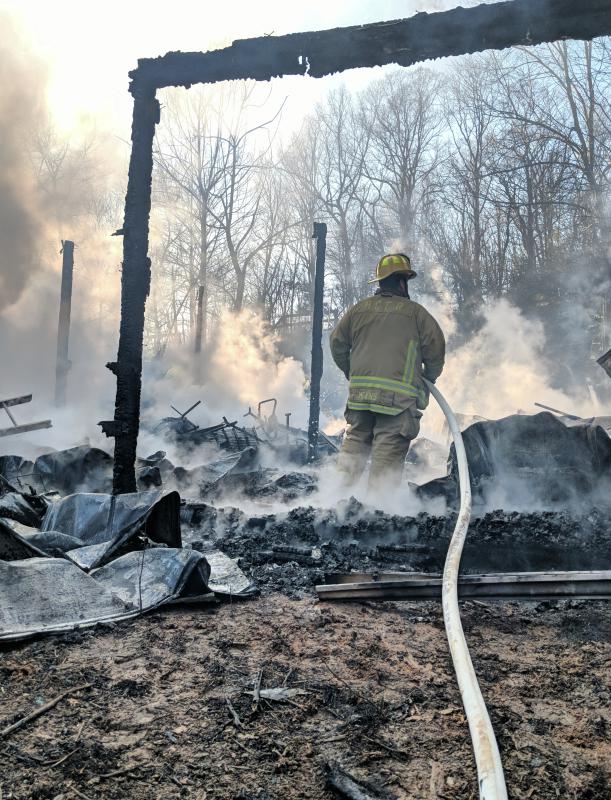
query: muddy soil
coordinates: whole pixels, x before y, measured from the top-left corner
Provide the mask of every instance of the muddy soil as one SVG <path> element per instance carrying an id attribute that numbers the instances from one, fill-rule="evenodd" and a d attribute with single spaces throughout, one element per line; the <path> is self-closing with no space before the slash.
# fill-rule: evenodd
<path id="1" fill-rule="evenodd" d="M 454 516 L 439 517 L 422 514 L 414 518 L 393 516 L 365 507 L 353 498 L 332 509 L 300 507 L 284 513 L 250 516 L 235 508 L 217 508 L 210 505 L 192 506 L 185 516 L 183 539 L 205 549 L 214 545 L 238 560 L 241 567 L 254 577 L 264 591 L 282 591 L 293 597 L 305 597 L 328 573 L 375 570 L 441 572 L 455 522 Z M 601 569 L 611 551 L 611 511 L 593 508 L 587 515 L 572 515 L 567 512 L 526 513 L 495 511 L 473 519 L 461 564 L 462 572 L 473 573 L 502 571 L 573 570 Z"/>
<path id="2" fill-rule="evenodd" d="M 192 798 L 196 800 L 318 800 L 335 797 L 326 784 L 326 765 L 334 761 L 387 797 L 466 800 L 478 797 L 475 773 L 466 724 L 445 641 L 440 603 L 381 602 L 334 604 L 274 595 L 239 604 L 167 610 L 128 623 L 29 643 L 0 651 L 1 729 L 70 688 L 88 685 L 21 729 L 1 739 L 0 795 L 6 800 Z M 555 605 L 464 602 L 461 610 L 472 656 L 497 734 L 511 797 L 517 800 L 607 800 L 611 790 L 605 770 L 611 762 L 608 659 L 610 655 L 611 611 L 607 602 L 572 602 Z M 255 701 L 251 693 L 258 681 L 262 690 L 279 687 L 297 690 L 286 702 Z"/>

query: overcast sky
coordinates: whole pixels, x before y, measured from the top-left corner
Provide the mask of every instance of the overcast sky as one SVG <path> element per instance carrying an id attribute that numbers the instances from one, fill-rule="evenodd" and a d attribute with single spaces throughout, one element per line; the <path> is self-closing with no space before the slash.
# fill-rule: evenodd
<path id="1" fill-rule="evenodd" d="M 127 72 L 134 67 L 139 57 L 153 57 L 174 50 L 206 50 L 226 46 L 237 38 L 320 29 L 407 17 L 419 11 L 439 11 L 459 5 L 476 5 L 478 0 L 313 0 L 299 3 L 288 0 L 224 0 L 163 0 L 106 0 L 102 4 L 84 0 L 0 0 L 0 9 L 10 10 L 19 23 L 25 38 L 46 61 L 49 68 L 49 101 L 59 127 L 68 130 L 92 114 L 119 136 L 128 136 L 131 100 L 127 92 Z M 341 76 L 323 79 L 291 78 L 274 87 L 274 95 L 289 95 L 285 116 L 291 128 L 329 86 L 344 81 L 353 88 L 359 88 L 378 75 L 382 70 L 351 70 Z"/>

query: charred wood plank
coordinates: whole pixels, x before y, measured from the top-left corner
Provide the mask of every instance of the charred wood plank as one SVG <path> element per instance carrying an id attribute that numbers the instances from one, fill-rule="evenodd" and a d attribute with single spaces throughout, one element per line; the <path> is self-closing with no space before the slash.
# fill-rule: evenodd
<path id="1" fill-rule="evenodd" d="M 317 460 L 318 456 L 319 425 L 320 419 L 320 388 L 323 370 L 322 330 L 323 326 L 324 296 L 324 277 L 327 227 L 324 223 L 315 223 L 313 236 L 316 240 L 316 251 L 312 324 L 311 374 L 310 379 L 310 400 L 308 434 L 308 462 L 311 463 Z"/>
<path id="2" fill-rule="evenodd" d="M 0 429 L 0 438 L 27 432 L 53 427 L 51 420 L 46 420 L 38 422 L 19 425 L 9 408 L 31 402 L 32 398 L 31 394 L 28 395 L 8 399 L 0 401 L 0 410 L 4 410 L 12 423 L 12 427 L 4 429 Z"/>
<path id="3" fill-rule="evenodd" d="M 0 429 L 0 438 L 43 429 L 52 428 L 52 420 L 45 420 L 43 421 L 19 425 L 14 425 L 10 428 Z"/>
<path id="4" fill-rule="evenodd" d="M 66 404 L 68 376 L 70 367 L 69 354 L 69 341 L 71 309 L 74 257 L 74 242 L 66 240 L 62 242 L 62 271 L 58 328 L 56 367 L 55 406 L 62 407 Z"/>
<path id="5" fill-rule="evenodd" d="M 541 600 L 567 597 L 578 598 L 611 598 L 611 570 L 596 571 L 541 572 L 519 573 L 504 573 L 481 575 L 461 575 L 458 584 L 459 598 L 516 599 Z M 337 583 L 315 586 L 319 599 L 338 600 L 383 599 L 441 599 L 442 577 L 428 574 L 406 573 L 401 577 L 395 572 L 384 575 L 368 575 L 360 574 L 343 576 Z"/>
<path id="6" fill-rule="evenodd" d="M 352 68 L 379 66 L 392 63 L 407 66 L 426 60 L 522 45 L 533 45 L 563 39 L 586 39 L 611 34 L 611 8 L 608 0 L 513 0 L 435 13 L 418 13 L 410 18 L 364 25 L 235 41 L 230 47 L 204 53 L 173 52 L 158 58 L 139 59 L 137 69 L 129 74 L 135 80 L 158 88 L 175 85 L 188 86 L 194 84 L 236 79 L 268 80 L 281 75 L 307 75 L 318 77 Z"/>
<path id="7" fill-rule="evenodd" d="M 2 400 L 0 402 L 0 407 L 5 408 L 23 404 L 31 402 L 34 395 L 31 394 L 23 396 Z"/>
<path id="8" fill-rule="evenodd" d="M 132 150 L 130 159 L 123 231 L 123 266 L 121 284 L 121 315 L 119 344 L 115 372 L 117 379 L 114 426 L 105 425 L 105 432 L 115 436 L 113 488 L 115 494 L 137 491 L 135 467 L 140 408 L 143 336 L 146 299 L 150 289 L 151 262 L 148 256 L 148 241 L 153 159 L 152 148 L 155 127 L 159 120 L 159 105 L 153 88 L 138 84 L 131 87 L 134 98 L 132 129 Z"/>

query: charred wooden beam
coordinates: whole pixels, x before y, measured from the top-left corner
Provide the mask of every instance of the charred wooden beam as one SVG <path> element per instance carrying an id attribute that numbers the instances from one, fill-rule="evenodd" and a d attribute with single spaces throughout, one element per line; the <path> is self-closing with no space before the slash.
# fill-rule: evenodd
<path id="1" fill-rule="evenodd" d="M 28 403 L 32 401 L 33 394 L 2 400 L 0 400 L 0 407 L 7 409 L 7 408 Z M 7 414 L 11 415 L 7 410 Z"/>
<path id="2" fill-rule="evenodd" d="M 153 158 L 152 149 L 155 127 L 159 120 L 159 104 L 155 96 L 155 88 L 139 82 L 131 86 L 134 102 L 132 128 L 132 149 L 130 158 L 123 230 L 123 263 L 121 286 L 121 320 L 117 361 L 108 366 L 117 378 L 117 386 L 114 421 L 100 424 L 107 435 L 115 437 L 113 488 L 115 494 L 137 492 L 135 467 L 140 407 L 143 339 L 145 306 L 150 287 L 151 264 L 148 254 L 148 242 Z"/>
<path id="3" fill-rule="evenodd" d="M 58 329 L 56 366 L 55 405 L 61 407 L 66 404 L 68 375 L 70 367 L 69 354 L 69 341 L 74 260 L 74 242 L 66 240 L 62 242 L 62 251 L 63 256 Z"/>
<path id="4" fill-rule="evenodd" d="M 237 40 L 230 47 L 204 53 L 170 53 L 158 58 L 138 60 L 138 68 L 129 74 L 136 80 L 145 80 L 158 88 L 176 85 L 188 87 L 193 84 L 236 79 L 268 80 L 281 75 L 306 75 L 318 77 L 352 68 L 379 66 L 392 63 L 407 66 L 426 60 L 522 45 L 533 45 L 563 39 L 590 39 L 611 33 L 611 7 L 608 0 L 513 0 L 509 2 L 486 4 L 429 14 L 420 13 L 406 19 L 311 32 Z"/>
<path id="5" fill-rule="evenodd" d="M 458 584 L 459 598 L 516 599 L 541 600 L 568 597 L 577 598 L 611 598 L 611 570 L 595 571 L 542 572 L 520 573 L 503 573 L 480 575 L 461 575 Z M 319 598 L 325 600 L 398 599 L 441 599 L 442 589 L 442 576 L 417 573 L 388 573 L 380 575 L 360 573 L 334 577 L 335 583 L 315 586 Z"/>
<path id="6" fill-rule="evenodd" d="M 230 47 L 205 53 L 171 53 L 159 58 L 139 60 L 137 69 L 130 72 L 130 90 L 134 98 L 131 153 L 123 228 L 118 233 L 124 235 L 120 338 L 117 361 L 112 368 L 118 379 L 114 421 L 101 423 L 105 433 L 115 437 L 114 493 L 136 491 L 135 465 L 141 388 L 142 347 L 145 303 L 150 287 L 150 261 L 148 257 L 148 227 L 151 199 L 152 147 L 155 125 L 159 120 L 159 106 L 154 94 L 158 88 L 237 79 L 268 80 L 279 75 L 300 74 L 318 77 L 352 68 L 378 66 L 392 63 L 407 66 L 426 60 L 518 45 L 533 45 L 565 38 L 586 39 L 611 34 L 611 7 L 608 0 L 514 0 L 431 14 L 421 13 L 407 19 L 322 31 L 236 41 Z"/>
<path id="7" fill-rule="evenodd" d="M 311 362 L 309 422 L 308 429 L 308 462 L 312 464 L 318 457 L 318 450 L 320 411 L 320 390 L 323 368 L 322 336 L 324 301 L 324 276 L 327 227 L 325 223 L 315 223 L 313 236 L 316 240 L 316 251 L 312 324 L 312 339 Z"/>

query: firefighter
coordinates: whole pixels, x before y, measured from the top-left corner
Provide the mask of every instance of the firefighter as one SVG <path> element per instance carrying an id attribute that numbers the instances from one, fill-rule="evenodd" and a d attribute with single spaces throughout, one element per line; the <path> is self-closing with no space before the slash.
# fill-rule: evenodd
<path id="1" fill-rule="evenodd" d="M 347 311 L 331 335 L 330 343 L 333 360 L 349 381 L 349 394 L 345 415 L 347 427 L 338 461 L 338 468 L 345 486 L 353 485 L 363 472 L 367 459 L 371 455 L 369 488 L 375 491 L 382 487 L 398 487 L 401 481 L 403 467 L 410 443 L 418 434 L 422 412 L 428 404 L 428 392 L 422 377 L 434 382 L 442 372 L 445 355 L 445 339 L 439 325 L 425 308 L 409 298 L 408 281 L 417 276 L 407 255 L 401 253 L 384 255 L 377 264 L 376 277 L 368 283 L 380 283 L 374 295 L 359 302 Z"/>

